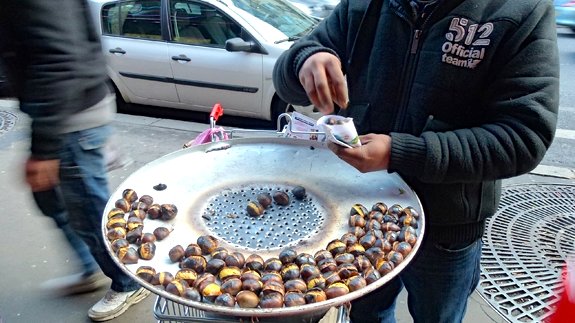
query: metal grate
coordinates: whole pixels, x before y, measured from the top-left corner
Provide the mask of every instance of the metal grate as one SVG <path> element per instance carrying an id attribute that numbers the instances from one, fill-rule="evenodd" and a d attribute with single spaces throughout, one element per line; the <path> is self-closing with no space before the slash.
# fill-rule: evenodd
<path id="1" fill-rule="evenodd" d="M 504 187 L 500 207 L 494 216 L 488 219 L 484 241 L 481 263 L 481 278 L 478 290 L 484 299 L 509 322 L 525 322 L 542 321 L 549 317 L 561 291 L 561 271 L 568 256 L 575 254 L 575 186 L 550 184 L 529 184 Z"/>
<path id="2" fill-rule="evenodd" d="M 13 114 L 5 111 L 0 111 L 0 136 L 4 135 L 7 132 L 14 127 L 15 123 L 16 123 L 17 119 L 16 115 Z"/>
<path id="3" fill-rule="evenodd" d="M 207 209 L 202 211 L 204 221 L 211 231 L 218 235 L 225 238 L 227 242 L 233 243 L 256 250 L 280 248 L 294 242 L 317 235 L 323 226 L 327 212 L 308 191 L 304 200 L 296 200 L 290 192 L 294 187 L 282 186 L 273 186 L 259 185 L 257 186 L 245 186 L 228 189 L 210 198 Z M 246 207 L 249 201 L 257 201 L 257 195 L 261 193 L 268 193 L 272 194 L 277 191 L 285 191 L 290 197 L 290 205 L 282 206 L 272 203 L 260 217 L 252 217 L 247 214 Z"/>

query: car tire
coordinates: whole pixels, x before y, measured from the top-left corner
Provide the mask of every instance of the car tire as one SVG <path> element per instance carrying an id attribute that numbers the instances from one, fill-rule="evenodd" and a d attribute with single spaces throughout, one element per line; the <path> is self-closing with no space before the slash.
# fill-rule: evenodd
<path id="1" fill-rule="evenodd" d="M 292 105 L 284 101 L 277 96 L 275 96 L 272 102 L 271 107 L 271 122 L 272 126 L 276 127 L 279 116 L 283 113 L 288 113 L 294 111 Z M 284 118 L 283 117 L 277 130 L 281 131 L 287 123 L 287 119 Z"/>

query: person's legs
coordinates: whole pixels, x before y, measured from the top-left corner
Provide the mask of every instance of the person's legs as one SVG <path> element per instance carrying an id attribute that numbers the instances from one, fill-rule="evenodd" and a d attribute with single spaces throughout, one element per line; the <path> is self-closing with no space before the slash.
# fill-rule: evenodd
<path id="1" fill-rule="evenodd" d="M 351 306 L 350 318 L 353 323 L 373 323 L 377 322 L 386 323 L 391 323 L 395 322 L 395 304 L 397 295 L 401 292 L 403 285 L 399 277 L 395 277 L 380 288 L 362 297 L 352 301 Z"/>
<path id="2" fill-rule="evenodd" d="M 68 211 L 70 223 L 75 230 L 90 247 L 92 254 L 105 274 L 112 279 L 111 288 L 102 299 L 89 310 L 88 315 L 93 321 L 104 321 L 118 316 L 128 309 L 128 307 L 144 299 L 150 292 L 139 286 L 139 284 L 118 267 L 107 250 L 102 230 L 102 216 L 109 197 L 107 183 L 106 168 L 103 151 L 110 130 L 108 126 L 95 128 L 64 135 L 64 150 L 61 157 L 61 187 Z"/>
<path id="3" fill-rule="evenodd" d="M 97 262 L 91 254 L 89 248 L 70 226 L 64 200 L 59 186 L 50 190 L 41 192 L 33 192 L 34 199 L 38 207 L 44 215 L 52 218 L 55 222 L 58 228 L 62 230 L 69 244 L 80 259 L 83 269 L 83 274 L 86 276 L 96 273 L 99 269 Z"/>
<path id="4" fill-rule="evenodd" d="M 445 245 L 441 246 L 431 243 L 423 244 L 417 256 L 404 270 L 400 275 L 408 293 L 408 307 L 415 323 L 426 322 L 441 323 L 462 322 L 466 310 L 468 298 L 478 284 L 480 277 L 481 239 L 479 239 L 472 243 Z"/>
<path id="5" fill-rule="evenodd" d="M 64 151 L 61 160 L 61 186 L 67 209 L 70 223 L 77 233 L 90 247 L 92 254 L 105 274 L 112 279 L 112 290 L 119 292 L 133 291 L 139 287 L 138 283 L 131 278 L 117 266 L 107 251 L 102 231 L 102 220 L 103 212 L 109 196 L 107 184 L 106 169 L 103 154 L 103 148 L 110 130 L 107 126 L 71 133 L 65 135 Z"/>

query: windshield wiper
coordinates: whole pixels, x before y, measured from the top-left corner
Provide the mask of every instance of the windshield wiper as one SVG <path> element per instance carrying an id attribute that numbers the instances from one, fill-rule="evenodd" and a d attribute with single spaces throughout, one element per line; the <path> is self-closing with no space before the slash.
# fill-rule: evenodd
<path id="1" fill-rule="evenodd" d="M 301 38 L 302 37 L 296 36 L 293 36 L 283 39 L 278 40 L 273 43 L 276 44 L 282 43 L 288 41 L 295 41 Z"/>

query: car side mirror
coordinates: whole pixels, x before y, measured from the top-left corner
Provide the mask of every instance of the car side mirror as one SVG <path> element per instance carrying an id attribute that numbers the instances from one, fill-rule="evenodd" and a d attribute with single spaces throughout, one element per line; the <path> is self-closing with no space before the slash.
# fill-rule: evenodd
<path id="1" fill-rule="evenodd" d="M 241 37 L 236 37 L 226 40 L 225 45 L 225 49 L 228 51 L 233 52 L 244 51 L 249 52 L 253 51 L 255 45 L 251 42 L 244 41 Z"/>

